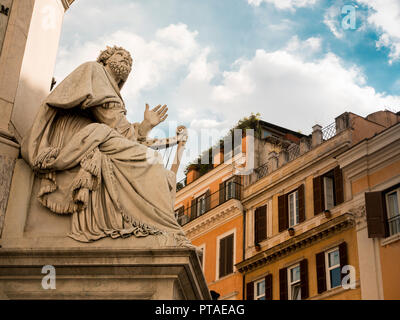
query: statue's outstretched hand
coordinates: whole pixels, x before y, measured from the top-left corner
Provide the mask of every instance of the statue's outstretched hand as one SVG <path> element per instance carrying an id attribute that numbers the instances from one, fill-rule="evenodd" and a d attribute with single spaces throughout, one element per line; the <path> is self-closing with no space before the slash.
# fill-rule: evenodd
<path id="1" fill-rule="evenodd" d="M 166 105 L 162 105 L 164 106 L 159 105 L 151 110 L 148 104 L 146 104 L 146 106 L 144 114 L 144 120 L 148 122 L 151 126 L 152 128 L 156 126 L 160 123 L 164 121 L 168 116 L 167 113 L 168 109 Z"/>

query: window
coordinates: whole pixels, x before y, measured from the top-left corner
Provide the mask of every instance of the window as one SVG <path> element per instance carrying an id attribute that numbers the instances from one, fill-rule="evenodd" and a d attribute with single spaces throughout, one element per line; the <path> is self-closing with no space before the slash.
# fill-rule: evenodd
<path id="1" fill-rule="evenodd" d="M 400 198 L 400 188 L 399 188 L 395 190 L 387 193 L 386 196 L 386 200 L 387 216 L 388 222 L 389 236 L 393 235 L 400 232 L 400 212 L 399 208 Z"/>
<path id="2" fill-rule="evenodd" d="M 324 192 L 324 209 L 327 210 L 328 210 L 335 206 L 334 199 L 334 182 L 333 178 L 328 176 L 324 176 L 323 178 Z"/>
<path id="3" fill-rule="evenodd" d="M 340 203 L 344 202 L 343 185 L 342 171 L 339 166 L 324 174 L 313 179 L 313 185 L 314 207 L 314 214 L 317 215 L 325 210 L 329 210 Z"/>
<path id="4" fill-rule="evenodd" d="M 288 198 L 289 218 L 289 227 L 292 227 L 298 224 L 299 222 L 299 202 L 298 191 L 296 191 L 294 192 L 289 194 Z"/>
<path id="5" fill-rule="evenodd" d="M 254 295 L 254 300 L 265 300 L 265 279 L 263 279 L 256 282 L 255 281 L 254 290 L 255 290 Z"/>
<path id="6" fill-rule="evenodd" d="M 309 297 L 308 276 L 308 263 L 307 259 L 303 259 L 298 263 L 288 268 L 279 269 L 280 298 L 280 300 L 295 300 L 306 299 Z"/>
<path id="7" fill-rule="evenodd" d="M 279 232 L 286 230 L 291 227 L 305 221 L 305 198 L 304 183 L 297 188 L 297 189 L 293 191 L 278 197 L 278 214 Z"/>
<path id="8" fill-rule="evenodd" d="M 187 223 L 188 217 L 188 216 L 184 214 L 184 206 L 182 206 L 175 211 L 175 216 L 178 222 L 181 226 Z"/>
<path id="9" fill-rule="evenodd" d="M 206 194 L 203 195 L 197 198 L 197 214 L 200 215 L 204 214 L 206 211 Z"/>
<path id="10" fill-rule="evenodd" d="M 225 200 L 227 200 L 235 198 L 235 185 L 234 180 L 230 180 L 225 183 Z"/>
<path id="11" fill-rule="evenodd" d="M 341 272 L 342 268 L 347 264 L 347 244 L 344 242 L 331 249 L 316 254 L 316 267 L 317 281 L 318 293 L 321 293 L 327 290 L 330 290 L 341 286 L 342 276 L 344 276 Z"/>
<path id="12" fill-rule="evenodd" d="M 400 185 L 396 185 L 383 191 L 371 192 L 365 193 L 365 203 L 367 219 L 368 235 L 371 238 L 383 238 L 400 233 Z"/>
<path id="13" fill-rule="evenodd" d="M 218 272 L 219 278 L 221 278 L 232 273 L 233 273 L 234 249 L 234 234 L 232 233 L 220 239 L 219 240 L 219 268 Z"/>
<path id="14" fill-rule="evenodd" d="M 289 300 L 301 300 L 301 287 L 300 270 L 300 266 L 299 264 L 293 267 L 289 268 L 288 269 L 288 284 Z"/>
<path id="15" fill-rule="evenodd" d="M 341 269 L 339 252 L 339 248 L 336 248 L 332 250 L 325 253 L 326 274 L 326 277 L 328 286 L 328 290 L 337 287 L 341 285 Z"/>

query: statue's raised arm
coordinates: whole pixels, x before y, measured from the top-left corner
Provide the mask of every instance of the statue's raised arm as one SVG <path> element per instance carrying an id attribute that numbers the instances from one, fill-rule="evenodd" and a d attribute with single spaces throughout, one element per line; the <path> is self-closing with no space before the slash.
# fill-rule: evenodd
<path id="1" fill-rule="evenodd" d="M 146 105 L 143 123 L 130 123 L 126 117 L 126 109 L 120 90 L 125 83 L 132 68 L 132 59 L 129 53 L 122 48 L 113 46 L 104 50 L 96 61 L 84 63 L 75 70 L 54 89 L 43 103 L 29 134 L 24 139 L 22 145 L 22 155 L 34 171 L 41 184 L 38 196 L 39 202 L 57 214 L 68 214 L 72 216 L 72 229 L 69 236 L 78 241 L 88 242 L 107 237 L 117 238 L 131 236 L 142 237 L 162 234 L 171 238 L 175 246 L 191 246 L 174 216 L 175 174 L 165 169 L 158 152 L 150 148 L 152 144 L 146 135 L 155 126 L 167 118 L 167 106 L 158 106 L 152 109 Z M 177 137 L 178 151 L 178 159 L 185 142 Z M 178 170 L 175 164 L 172 171 Z"/>

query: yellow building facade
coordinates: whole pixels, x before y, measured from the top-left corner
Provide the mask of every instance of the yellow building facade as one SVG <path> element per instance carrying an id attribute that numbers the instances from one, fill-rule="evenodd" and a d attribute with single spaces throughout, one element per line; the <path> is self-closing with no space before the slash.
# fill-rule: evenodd
<path id="1" fill-rule="evenodd" d="M 380 204 L 387 194 L 398 196 L 399 171 L 398 162 L 400 143 L 398 129 L 399 116 L 387 111 L 374 113 L 364 118 L 351 113 L 345 113 L 336 118 L 335 123 L 322 130 L 321 126 L 314 126 L 312 136 L 301 139 L 297 148 L 284 142 L 272 141 L 282 149 L 269 157 L 266 171 L 260 176 L 257 171 L 245 178 L 242 201 L 244 212 L 244 238 L 245 243 L 244 260 L 235 265 L 244 278 L 244 299 L 282 299 L 399 299 L 399 279 L 395 270 L 400 258 L 399 241 L 398 208 L 393 208 L 397 202 L 391 199 L 390 214 L 383 210 L 378 220 L 385 226 L 380 229 L 392 229 L 383 234 L 375 235 L 368 234 L 376 227 L 377 214 L 375 208 L 367 204 L 370 190 L 380 194 Z"/>

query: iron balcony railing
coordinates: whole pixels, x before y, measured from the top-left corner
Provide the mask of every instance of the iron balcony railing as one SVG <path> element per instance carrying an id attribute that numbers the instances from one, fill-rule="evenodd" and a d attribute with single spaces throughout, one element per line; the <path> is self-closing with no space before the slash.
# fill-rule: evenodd
<path id="1" fill-rule="evenodd" d="M 179 224 L 182 226 L 190 222 L 203 215 L 211 210 L 228 201 L 232 199 L 241 200 L 242 185 L 236 182 L 232 182 L 225 183 L 225 186 L 216 192 L 212 193 L 206 193 L 203 195 L 198 197 L 191 202 L 191 206 L 186 208 L 182 207 L 176 210 L 175 214 Z"/>
<path id="2" fill-rule="evenodd" d="M 322 130 L 323 141 L 329 140 L 329 139 L 333 138 L 336 134 L 336 123 L 334 122 L 324 128 Z"/>
<path id="3" fill-rule="evenodd" d="M 398 215 L 397 215 L 388 219 L 389 232 L 390 236 L 395 234 L 400 233 L 400 214 Z"/>

